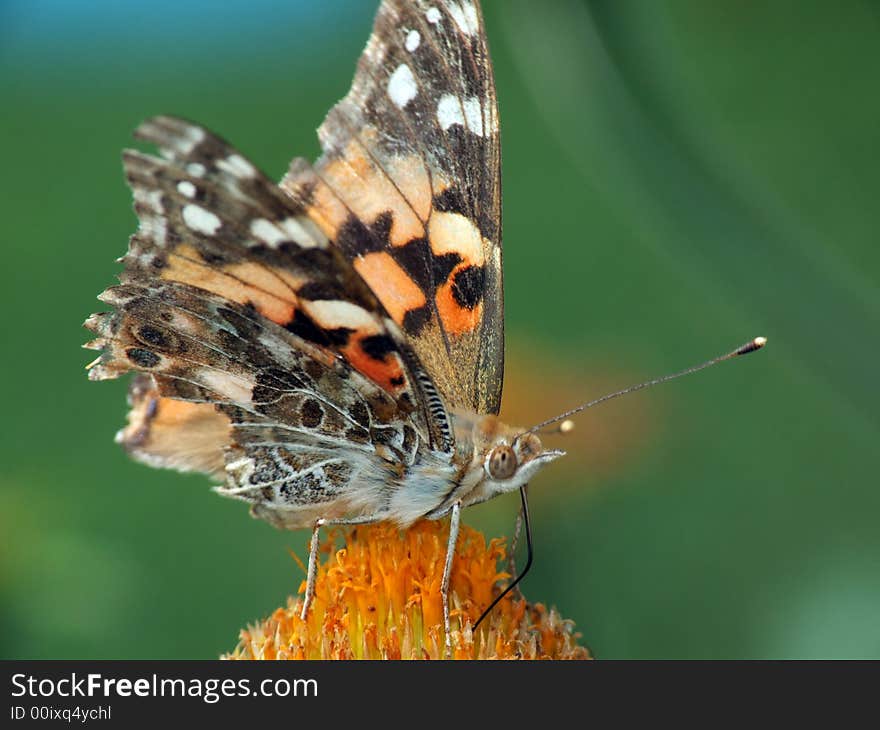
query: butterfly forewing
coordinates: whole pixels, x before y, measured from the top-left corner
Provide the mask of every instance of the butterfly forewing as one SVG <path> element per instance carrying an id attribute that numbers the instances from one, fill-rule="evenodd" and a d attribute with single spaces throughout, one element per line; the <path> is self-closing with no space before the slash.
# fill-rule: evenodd
<path id="1" fill-rule="evenodd" d="M 502 309 L 500 147 L 493 75 L 479 6 L 470 2 L 411 2 L 388 0 L 380 6 L 372 34 L 358 64 L 351 90 L 330 112 L 318 132 L 324 153 L 314 166 L 297 159 L 281 185 L 350 260 L 406 335 L 448 405 L 481 413 L 498 413 L 503 371 L 503 318 Z"/>

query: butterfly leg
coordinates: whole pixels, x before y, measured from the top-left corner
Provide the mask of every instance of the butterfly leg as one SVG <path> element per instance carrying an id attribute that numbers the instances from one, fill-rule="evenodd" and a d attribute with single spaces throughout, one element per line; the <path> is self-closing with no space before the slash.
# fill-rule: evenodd
<path id="1" fill-rule="evenodd" d="M 443 612 L 446 648 L 447 657 L 451 657 L 452 649 L 449 601 L 450 579 L 452 566 L 460 523 L 461 504 L 457 501 L 452 507 L 451 514 L 449 535 L 445 565 L 441 585 L 441 595 Z"/>
<path id="2" fill-rule="evenodd" d="M 309 560 L 307 570 L 307 585 L 300 617 L 303 621 L 305 620 L 311 603 L 315 594 L 315 589 L 317 569 L 317 556 L 319 544 L 319 536 L 320 528 L 325 524 L 325 520 L 319 519 L 315 522 L 310 543 Z"/>
<path id="3" fill-rule="evenodd" d="M 307 583 L 303 606 L 300 616 L 301 620 L 305 620 L 311 603 L 315 594 L 317 567 L 317 556 L 319 544 L 319 532 L 321 527 L 331 525 L 353 525 L 373 523 L 382 520 L 385 515 L 373 515 L 364 517 L 329 521 L 324 519 L 316 519 L 310 544 L 309 560 L 307 570 Z"/>

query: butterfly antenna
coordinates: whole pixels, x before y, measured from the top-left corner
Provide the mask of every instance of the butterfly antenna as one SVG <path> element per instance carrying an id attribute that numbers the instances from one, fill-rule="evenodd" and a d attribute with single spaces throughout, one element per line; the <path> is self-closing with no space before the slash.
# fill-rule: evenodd
<path id="1" fill-rule="evenodd" d="M 601 397 L 542 422 L 524 432 L 518 438 L 526 434 L 545 430 L 547 426 L 562 421 L 556 431 L 563 433 L 571 430 L 573 423 L 568 419 L 573 415 L 604 402 L 627 394 L 676 379 L 696 372 L 730 359 L 756 351 L 764 347 L 767 341 L 765 337 L 757 337 L 728 353 L 675 373 L 647 381 Z"/>
<path id="2" fill-rule="evenodd" d="M 528 572 L 533 562 L 534 557 L 531 527 L 529 515 L 527 493 L 527 484 L 520 488 L 522 507 L 523 520 L 525 527 L 527 550 L 527 557 L 525 565 L 523 569 L 517 576 L 492 602 L 483 612 L 473 626 L 473 630 L 476 631 L 480 624 L 499 602 L 512 591 Z"/>

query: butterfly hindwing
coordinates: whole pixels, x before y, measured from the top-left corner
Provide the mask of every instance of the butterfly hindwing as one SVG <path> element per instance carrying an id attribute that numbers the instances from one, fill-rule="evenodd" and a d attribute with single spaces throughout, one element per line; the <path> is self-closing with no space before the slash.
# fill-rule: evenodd
<path id="1" fill-rule="evenodd" d="M 479 6 L 466 0 L 459 2 L 385 0 L 379 8 L 372 35 L 360 59 L 350 93 L 332 109 L 318 132 L 324 154 L 313 166 L 296 159 L 282 186 L 324 234 L 348 257 L 410 342 L 448 405 L 481 413 L 498 413 L 503 370 L 503 335 L 501 249 L 500 147 L 494 81 Z"/>
<path id="2" fill-rule="evenodd" d="M 112 287 L 101 298 L 117 307 L 115 312 L 92 316 L 86 324 L 98 334 L 104 353 L 91 372 L 95 378 L 113 377 L 132 368 L 140 372 L 129 392 L 133 410 L 119 439 L 135 457 L 153 464 L 218 473 L 216 454 L 223 456 L 227 485 L 222 491 L 260 506 L 267 504 L 292 525 L 308 524 L 318 516 L 341 516 L 383 503 L 377 484 L 393 490 L 392 476 L 400 463 L 411 463 L 426 437 L 412 408 L 403 406 L 386 391 L 339 359 L 274 324 L 248 307 L 180 282 L 150 282 Z"/>

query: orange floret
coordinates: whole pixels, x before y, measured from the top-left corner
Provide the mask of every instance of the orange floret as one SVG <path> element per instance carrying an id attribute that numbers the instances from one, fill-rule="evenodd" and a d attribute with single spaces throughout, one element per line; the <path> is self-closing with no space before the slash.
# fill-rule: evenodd
<path id="1" fill-rule="evenodd" d="M 439 659 L 446 656 L 440 590 L 449 526 L 437 521 L 422 521 L 403 531 L 389 524 L 358 526 L 343 533 L 344 546 L 336 548 L 337 533 L 322 547 L 329 557 L 319 566 L 314 602 L 305 621 L 300 620 L 301 598 L 290 597 L 287 607 L 278 609 L 265 620 L 242 631 L 238 645 L 225 659 Z M 510 595 L 500 602 L 475 632 L 471 626 L 500 589 L 496 582 L 508 576 L 497 569 L 506 556 L 503 539 L 487 542 L 480 532 L 462 525 L 452 571 L 451 592 L 453 659 L 589 659 L 589 650 L 579 645 L 571 622 L 563 620 L 555 611 Z"/>

